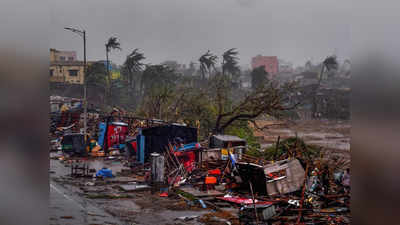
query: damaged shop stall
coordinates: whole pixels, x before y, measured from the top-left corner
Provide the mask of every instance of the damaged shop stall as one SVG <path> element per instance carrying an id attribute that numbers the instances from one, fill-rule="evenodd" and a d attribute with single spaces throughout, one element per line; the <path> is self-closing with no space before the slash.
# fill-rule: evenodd
<path id="1" fill-rule="evenodd" d="M 72 134 L 67 134 L 62 137 L 61 144 L 61 148 L 62 152 L 68 155 L 73 156 L 82 156 L 86 155 L 86 144 L 84 135 L 79 133 L 70 133 Z"/>
<path id="2" fill-rule="evenodd" d="M 235 165 L 237 172 L 234 169 L 233 174 L 234 181 L 237 185 L 239 190 L 244 190 L 249 191 L 249 184 L 250 182 L 253 186 L 254 192 L 260 195 L 265 195 L 267 194 L 266 183 L 267 180 L 264 172 L 264 168 L 261 166 L 253 163 L 241 162 L 236 162 Z"/>
<path id="3" fill-rule="evenodd" d="M 105 122 L 101 122 L 99 125 L 98 143 L 102 148 L 105 152 L 110 153 L 116 152 L 119 153 L 124 149 L 125 149 L 126 138 L 128 133 L 128 125 L 127 123 L 119 122 L 113 122 L 109 117 Z"/>
<path id="4" fill-rule="evenodd" d="M 278 161 L 272 164 L 268 164 L 264 166 L 264 172 L 267 179 L 266 183 L 268 195 L 273 196 L 285 194 L 293 192 L 300 190 L 304 183 L 305 175 L 305 171 L 302 166 L 298 159 L 293 158 L 289 159 Z"/>
<path id="5" fill-rule="evenodd" d="M 200 163 L 211 161 L 218 161 L 222 160 L 225 161 L 229 159 L 228 150 L 229 148 L 230 153 L 234 155 L 236 159 L 240 160 L 245 152 L 247 147 L 247 144 L 245 140 L 240 138 L 236 136 L 228 135 L 211 135 L 209 143 L 209 148 L 201 151 L 200 158 Z"/>
<path id="6" fill-rule="evenodd" d="M 254 192 L 263 195 L 275 196 L 287 194 L 300 190 L 304 183 L 305 176 L 305 172 L 298 159 L 293 158 L 275 162 L 273 163 L 262 166 L 254 163 L 242 162 L 236 162 L 234 167 L 238 170 L 232 170 L 234 181 L 237 185 L 239 190 L 248 190 L 250 182 L 253 186 Z"/>
<path id="7" fill-rule="evenodd" d="M 137 152 L 137 141 L 136 136 L 132 137 L 133 136 L 127 136 L 126 138 L 125 147 L 123 151 L 124 151 L 125 156 L 129 158 L 133 156 L 136 156 Z"/>
<path id="8" fill-rule="evenodd" d="M 137 146 L 136 160 L 143 164 L 149 161 L 151 153 L 157 153 L 161 154 L 164 153 L 170 144 L 178 144 L 177 142 L 182 145 L 197 143 L 197 130 L 198 129 L 182 125 L 174 124 L 167 125 L 154 127 L 142 129 L 139 130 L 139 134 L 136 136 Z M 184 147 L 183 145 L 178 147 Z M 187 145 L 186 148 L 190 148 Z M 181 150 L 176 152 L 182 152 Z"/>

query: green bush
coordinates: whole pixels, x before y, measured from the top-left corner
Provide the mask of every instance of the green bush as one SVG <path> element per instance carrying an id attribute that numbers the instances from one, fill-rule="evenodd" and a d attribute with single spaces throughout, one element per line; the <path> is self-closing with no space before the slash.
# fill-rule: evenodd
<path id="1" fill-rule="evenodd" d="M 286 159 L 290 157 L 295 157 L 299 159 L 304 167 L 309 161 L 314 159 L 320 156 L 320 152 L 321 148 L 316 146 L 311 145 L 307 145 L 302 139 L 293 137 L 282 140 L 279 144 L 277 149 L 275 144 L 268 148 L 263 151 L 261 151 L 257 148 L 250 149 L 247 154 L 258 158 L 262 158 L 268 161 L 274 161 Z"/>
<path id="2" fill-rule="evenodd" d="M 246 140 L 248 147 L 248 152 L 247 154 L 255 152 L 259 152 L 258 149 L 260 149 L 260 145 L 257 140 L 253 133 L 252 129 L 248 126 L 247 122 L 241 121 L 234 124 L 228 128 L 225 132 L 226 134 L 231 135 L 237 136 L 245 140 Z"/>

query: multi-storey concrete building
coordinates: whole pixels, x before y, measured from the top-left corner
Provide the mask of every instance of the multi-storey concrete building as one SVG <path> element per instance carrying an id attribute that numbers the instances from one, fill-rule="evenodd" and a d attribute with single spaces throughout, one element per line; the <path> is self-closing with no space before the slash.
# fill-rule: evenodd
<path id="1" fill-rule="evenodd" d="M 277 56 L 265 56 L 257 55 L 257 56 L 252 58 L 252 60 L 251 64 L 253 69 L 257 68 L 261 66 L 264 66 L 266 73 L 267 71 L 270 76 L 275 76 L 279 71 L 279 65 Z"/>
<path id="2" fill-rule="evenodd" d="M 84 65 L 83 61 L 77 61 L 76 51 L 61 51 L 54 49 L 50 49 L 50 82 L 60 82 L 76 84 L 83 84 L 84 80 Z"/>

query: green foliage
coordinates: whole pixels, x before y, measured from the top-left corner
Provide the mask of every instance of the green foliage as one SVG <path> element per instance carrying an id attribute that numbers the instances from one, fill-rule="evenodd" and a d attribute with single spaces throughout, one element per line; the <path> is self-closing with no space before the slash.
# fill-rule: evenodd
<path id="1" fill-rule="evenodd" d="M 143 72 L 142 83 L 141 85 L 143 89 L 143 102 L 141 105 L 140 113 L 145 116 L 150 117 L 162 119 L 168 119 L 172 106 L 173 109 L 174 102 L 177 97 L 176 93 L 178 81 L 180 77 L 174 70 L 165 65 L 148 65 Z"/>
<path id="2" fill-rule="evenodd" d="M 307 145 L 302 139 L 293 137 L 282 140 L 279 144 L 277 149 L 275 145 L 268 148 L 263 151 L 253 151 L 248 153 L 256 157 L 261 157 L 265 159 L 270 161 L 275 160 L 280 160 L 285 159 L 289 157 L 295 157 L 299 159 L 302 163 L 304 165 L 309 161 L 314 159 L 320 156 L 320 148 L 312 145 Z"/>
<path id="3" fill-rule="evenodd" d="M 143 70 L 143 68 L 144 64 L 142 62 L 145 58 L 143 53 L 140 53 L 138 49 L 134 49 L 126 58 L 126 59 L 123 65 L 123 71 L 126 73 L 123 73 L 124 77 L 128 80 L 130 84 L 132 84 L 134 77 L 134 75 Z"/>
<path id="4" fill-rule="evenodd" d="M 253 133 L 252 129 L 249 127 L 247 122 L 243 121 L 239 121 L 227 129 L 225 133 L 230 135 L 234 135 L 246 140 L 248 147 L 248 151 L 252 153 L 259 152 L 258 149 L 260 149 L 260 145 Z"/>
<path id="5" fill-rule="evenodd" d="M 130 108 L 136 108 L 140 98 L 140 82 L 144 65 L 142 62 L 145 58 L 144 54 L 138 51 L 138 49 L 134 49 L 129 55 L 127 55 L 126 59 L 122 67 L 121 75 L 124 80 L 123 90 L 119 90 L 124 93 L 120 98 L 124 98 L 121 102 L 127 103 Z"/>
<path id="6" fill-rule="evenodd" d="M 144 71 L 143 70 L 142 84 L 144 91 L 145 96 L 146 95 L 151 93 L 150 92 L 162 87 L 168 87 L 173 88 L 173 87 L 178 79 L 178 75 L 176 74 L 174 70 L 173 70 L 167 66 L 163 65 L 148 65 Z"/>
<path id="7" fill-rule="evenodd" d="M 229 132 L 247 140 L 252 150 L 260 147 L 246 123 L 255 119 L 261 115 L 267 114 L 271 115 L 275 112 L 289 110 L 290 106 L 286 105 L 288 97 L 286 93 L 290 93 L 294 87 L 285 89 L 278 85 L 257 80 L 257 83 L 267 83 L 254 90 L 246 90 L 236 85 L 235 81 L 241 74 L 238 64 L 238 51 L 234 47 L 223 53 L 222 73 L 215 70 L 217 56 L 208 51 L 199 58 L 201 75 L 196 75 L 196 68 L 193 62 L 187 69 L 174 61 L 167 61 L 163 64 L 153 65 L 147 65 L 143 68 L 144 55 L 135 48 L 127 57 L 121 69 L 122 79 L 111 80 L 103 64 L 94 64 L 91 68 L 88 77 L 88 82 L 103 88 L 102 92 L 97 95 L 104 95 L 103 100 L 104 107 L 118 106 L 130 110 L 135 110 L 140 116 L 156 118 L 172 122 L 183 122 L 191 126 L 200 127 L 199 136 L 205 138 L 212 133 L 220 133 Z M 111 49 L 120 49 L 118 40 L 113 37 L 106 43 L 107 55 Z M 254 71 L 266 81 L 266 71 Z M 205 79 L 206 72 L 210 78 Z M 176 69 L 179 69 L 181 73 L 177 73 Z M 211 76 L 212 71 L 215 76 Z"/>
<path id="8" fill-rule="evenodd" d="M 205 74 L 208 73 L 209 75 L 210 78 L 212 70 L 210 69 L 214 69 L 215 71 L 215 67 L 216 61 L 218 57 L 215 55 L 213 55 L 209 50 L 199 58 L 200 68 L 200 70 L 202 74 L 203 79 L 205 78 Z"/>
<path id="9" fill-rule="evenodd" d="M 86 82 L 88 86 L 93 86 L 105 88 L 107 84 L 107 74 L 105 66 L 103 63 L 96 62 L 88 66 L 87 71 Z"/>
<path id="10" fill-rule="evenodd" d="M 224 75 L 227 73 L 231 75 L 232 78 L 237 78 L 237 74 L 238 76 L 240 73 L 240 69 L 238 65 L 238 62 L 239 58 L 237 57 L 238 53 L 239 52 L 235 49 L 237 48 L 232 48 L 223 53 L 222 59 L 223 57 L 222 70 Z"/>
<path id="11" fill-rule="evenodd" d="M 267 84 L 268 80 L 267 75 L 268 77 L 268 73 L 265 70 L 264 66 L 260 66 L 252 70 L 251 75 L 250 73 L 251 79 L 251 84 L 253 89 L 261 88 L 265 86 Z"/>
<path id="12" fill-rule="evenodd" d="M 116 49 L 121 50 L 120 45 L 120 44 L 117 39 L 116 37 L 110 37 L 105 45 L 106 47 L 106 51 L 108 52 L 112 49 Z"/>

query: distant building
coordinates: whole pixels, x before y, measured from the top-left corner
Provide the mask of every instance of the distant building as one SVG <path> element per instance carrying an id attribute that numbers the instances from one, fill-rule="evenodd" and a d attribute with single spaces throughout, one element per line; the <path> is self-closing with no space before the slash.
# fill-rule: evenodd
<path id="1" fill-rule="evenodd" d="M 75 51 L 61 51 L 54 49 L 51 48 L 50 51 L 50 60 L 51 62 L 58 61 L 77 61 L 77 55 Z"/>
<path id="2" fill-rule="evenodd" d="M 266 73 L 267 71 L 270 76 L 275 76 L 279 71 L 279 64 L 277 56 L 265 56 L 257 55 L 257 56 L 252 58 L 251 64 L 253 69 L 258 68 L 256 67 L 264 66 Z"/>
<path id="3" fill-rule="evenodd" d="M 57 82 L 77 84 L 84 84 L 84 65 L 83 61 L 77 61 L 77 55 L 75 51 L 61 51 L 54 49 L 50 49 L 50 67 L 49 71 L 50 75 L 49 80 L 51 82 Z"/>
<path id="4" fill-rule="evenodd" d="M 83 62 L 79 61 L 64 62 L 62 61 L 57 61 L 55 62 L 51 62 L 50 65 L 50 82 L 58 82 L 76 84 L 83 84 L 84 80 L 84 66 Z"/>
<path id="5" fill-rule="evenodd" d="M 278 60 L 279 64 L 279 73 L 293 73 L 293 65 L 292 63 L 281 60 Z"/>

